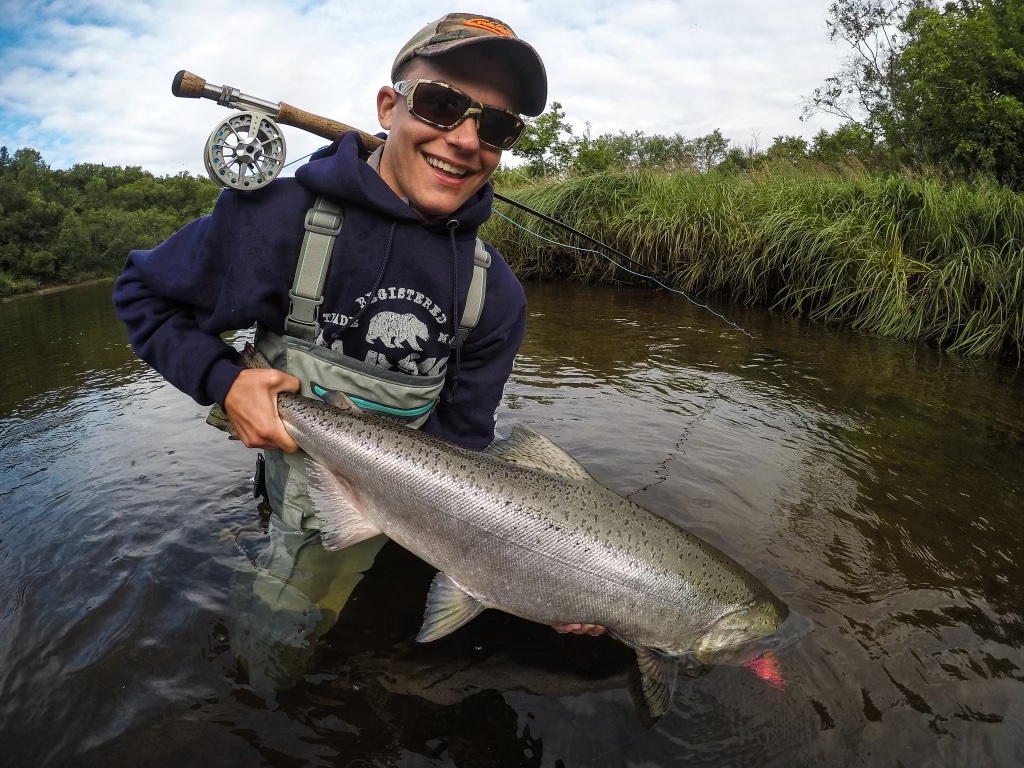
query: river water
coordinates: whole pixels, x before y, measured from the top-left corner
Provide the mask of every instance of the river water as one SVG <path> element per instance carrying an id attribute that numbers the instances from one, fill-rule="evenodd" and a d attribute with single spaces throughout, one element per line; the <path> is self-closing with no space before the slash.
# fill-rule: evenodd
<path id="1" fill-rule="evenodd" d="M 393 545 L 385 547 L 336 624 L 318 644 L 299 684 L 270 693 L 252 686 L 230 648 L 238 613 L 230 586 L 267 538 L 249 484 L 255 454 L 204 424 L 205 412 L 134 358 L 109 304 L 109 282 L 0 303 L 0 765 L 21 766 L 702 766 L 1012 766 L 1024 762 L 1024 407 L 1024 379 L 1014 369 L 945 357 L 927 347 L 813 326 L 751 310 L 728 310 L 745 334 L 680 297 L 647 291 L 559 285 L 529 285 L 530 327 L 498 417 L 501 429 L 522 420 L 558 442 L 608 486 L 701 536 L 741 562 L 814 626 L 809 635 L 779 655 L 786 686 L 771 687 L 744 668 L 723 667 L 678 683 L 671 710 L 651 729 L 641 727 L 625 689 L 630 657 L 612 639 L 566 636 L 490 610 L 436 644 L 413 643 L 432 571 Z"/>

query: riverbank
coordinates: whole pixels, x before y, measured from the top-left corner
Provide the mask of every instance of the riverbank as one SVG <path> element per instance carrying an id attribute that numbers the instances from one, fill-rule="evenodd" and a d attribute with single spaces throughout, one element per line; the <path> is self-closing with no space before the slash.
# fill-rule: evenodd
<path id="1" fill-rule="evenodd" d="M 28 296 L 32 296 L 45 295 L 88 285 L 104 282 L 112 281 L 116 278 L 116 274 L 110 276 L 89 278 L 78 282 L 63 284 L 57 284 L 38 287 L 27 288 L 8 295 L 0 296 L 0 303 L 4 303 Z"/>
<path id="2" fill-rule="evenodd" d="M 727 175 L 639 171 L 612 173 L 501 190 L 504 194 L 630 255 L 644 270 L 691 294 L 715 297 L 901 339 L 930 341 L 953 353 L 994 358 L 1019 365 L 1024 357 L 1024 197 L 993 183 L 946 183 L 933 179 L 896 176 L 843 175 L 777 170 L 771 172 Z M 500 250 L 521 279 L 559 279 L 579 282 L 653 284 L 630 274 L 566 233 L 508 205 L 495 203 L 501 214 L 486 224 L 484 236 Z"/>
<path id="3" fill-rule="evenodd" d="M 632 256 L 644 271 L 694 296 L 713 297 L 900 339 L 932 342 L 954 354 L 992 358 L 1018 366 L 1024 359 L 1024 197 L 992 183 L 947 183 L 928 178 L 774 170 L 769 172 L 737 174 L 643 171 L 611 173 L 500 190 L 505 194 Z M 586 243 L 501 202 L 481 233 L 502 252 L 519 279 L 657 285 L 627 272 Z M 59 284 L 40 286 L 26 282 L 1 299 L 73 287 Z"/>

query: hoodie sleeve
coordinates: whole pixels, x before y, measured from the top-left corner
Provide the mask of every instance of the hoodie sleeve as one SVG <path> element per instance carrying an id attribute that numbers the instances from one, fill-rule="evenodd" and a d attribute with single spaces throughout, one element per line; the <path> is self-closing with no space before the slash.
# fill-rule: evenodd
<path id="1" fill-rule="evenodd" d="M 174 385 L 203 405 L 222 402 L 241 369 L 236 351 L 219 337 L 222 332 L 250 327 L 257 319 L 276 327 L 287 311 L 287 294 L 279 288 L 290 284 L 286 258 L 267 258 L 282 246 L 258 226 L 259 220 L 276 220 L 267 216 L 267 200 L 257 201 L 226 192 L 220 196 L 212 214 L 191 222 L 154 249 L 132 251 L 114 287 L 113 300 L 116 312 L 127 328 L 130 343 L 135 353 Z M 297 254 L 297 244 L 290 262 L 293 271 Z"/>
<path id="2" fill-rule="evenodd" d="M 484 450 L 494 439 L 496 411 L 501 402 L 506 384 L 525 332 L 527 312 L 525 294 L 522 287 L 504 261 L 491 246 L 487 246 L 492 255 L 492 264 L 488 271 L 487 289 L 482 316 L 462 347 L 457 366 L 453 357 L 449 362 L 447 379 L 436 408 L 422 428 L 426 432 L 472 450 Z"/>

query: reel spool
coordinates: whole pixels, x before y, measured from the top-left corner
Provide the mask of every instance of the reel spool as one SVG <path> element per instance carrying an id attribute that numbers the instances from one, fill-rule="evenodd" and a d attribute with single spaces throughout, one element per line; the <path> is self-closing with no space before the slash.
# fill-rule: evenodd
<path id="1" fill-rule="evenodd" d="M 262 188 L 275 178 L 283 168 L 286 152 L 285 139 L 278 126 L 268 115 L 257 111 L 236 112 L 215 127 L 208 140 L 204 159 L 208 175 L 221 187 L 245 191 Z"/>

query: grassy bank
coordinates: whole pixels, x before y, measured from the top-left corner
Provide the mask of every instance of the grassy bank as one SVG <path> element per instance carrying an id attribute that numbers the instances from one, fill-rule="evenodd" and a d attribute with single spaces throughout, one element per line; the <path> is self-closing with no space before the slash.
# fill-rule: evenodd
<path id="1" fill-rule="evenodd" d="M 626 253 L 663 278 L 694 294 L 710 295 L 894 337 L 934 341 L 954 353 L 1001 358 L 1019 365 L 1024 357 L 1024 197 L 991 183 L 955 184 L 903 176 L 879 177 L 777 171 L 746 175 L 640 172 L 612 173 L 500 191 Z M 628 281 L 629 275 L 592 253 L 582 253 L 539 240 L 497 216 L 487 224 L 486 237 L 500 249 L 520 278 L 555 278 L 594 282 Z M 518 222 L 553 239 L 583 246 L 561 231 L 499 202 L 497 207 Z"/>

